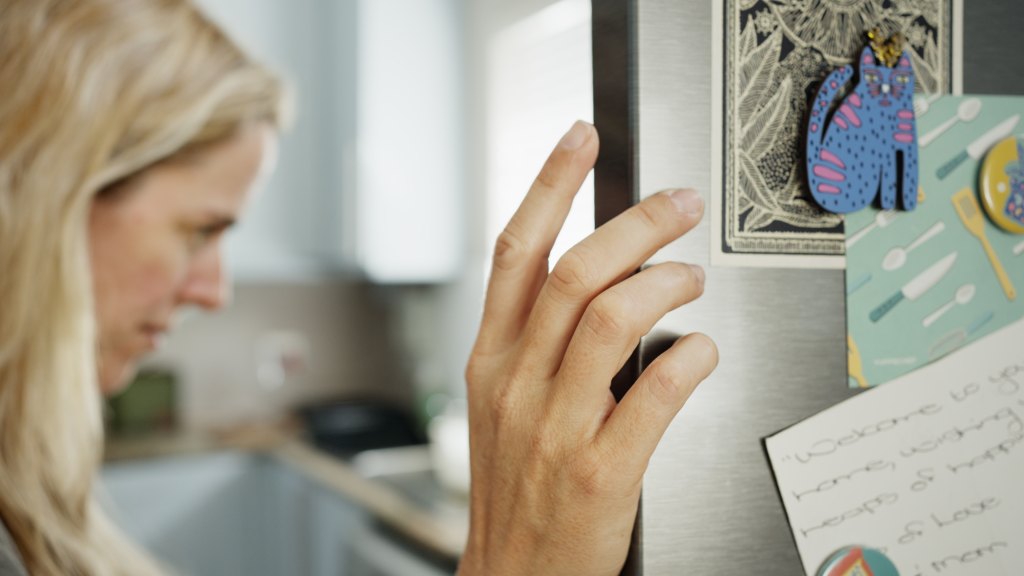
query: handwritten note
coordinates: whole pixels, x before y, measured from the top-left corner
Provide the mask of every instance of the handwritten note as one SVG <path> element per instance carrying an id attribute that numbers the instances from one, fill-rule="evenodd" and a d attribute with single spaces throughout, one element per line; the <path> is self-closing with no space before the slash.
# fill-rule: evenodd
<path id="1" fill-rule="evenodd" d="M 767 439 L 767 450 L 806 574 L 814 575 L 829 554 L 844 546 L 858 544 L 880 549 L 890 557 L 903 576 L 1024 575 L 1024 321 L 1019 321 L 928 366 L 845 401 Z"/>

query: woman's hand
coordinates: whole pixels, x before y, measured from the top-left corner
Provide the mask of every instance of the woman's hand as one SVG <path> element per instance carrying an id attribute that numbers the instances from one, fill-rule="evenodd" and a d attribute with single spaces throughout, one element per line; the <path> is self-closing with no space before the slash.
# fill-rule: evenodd
<path id="1" fill-rule="evenodd" d="M 718 364 L 715 344 L 701 333 L 684 336 L 647 368 L 618 405 L 609 390 L 611 380 L 643 336 L 666 313 L 702 295 L 705 274 L 700 267 L 666 262 L 629 275 L 658 250 L 693 227 L 703 215 L 703 200 L 691 189 L 653 195 L 609 222 L 566 253 L 548 274 L 548 256 L 576 192 L 598 156 L 598 136 L 593 126 L 579 121 L 561 140 L 497 243 L 482 324 L 467 370 L 472 472 L 470 538 L 460 568 L 460 575 L 587 575 L 618 574 L 625 560 L 638 505 L 642 476 L 663 432 L 694 389 Z"/>

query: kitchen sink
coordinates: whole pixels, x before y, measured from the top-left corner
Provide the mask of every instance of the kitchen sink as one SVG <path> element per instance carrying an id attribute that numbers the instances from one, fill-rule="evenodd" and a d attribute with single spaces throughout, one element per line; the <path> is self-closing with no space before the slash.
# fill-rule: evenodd
<path id="1" fill-rule="evenodd" d="M 439 481 L 433 469 L 429 448 L 425 445 L 410 446 L 362 451 L 350 460 L 351 466 L 362 476 L 391 488 L 416 505 L 432 514 L 468 517 L 468 502 L 465 495 L 446 489 Z"/>

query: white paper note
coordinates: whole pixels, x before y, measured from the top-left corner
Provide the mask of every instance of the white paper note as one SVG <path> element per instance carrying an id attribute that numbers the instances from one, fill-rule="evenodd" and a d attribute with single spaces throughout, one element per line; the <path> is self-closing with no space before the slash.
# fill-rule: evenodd
<path id="1" fill-rule="evenodd" d="M 845 546 L 857 544 L 880 549 L 892 559 L 903 576 L 1024 575 L 1024 324 L 1023 320 L 915 372 L 847 400 L 773 436 L 765 443 L 806 574 L 813 576 L 831 553 Z"/>

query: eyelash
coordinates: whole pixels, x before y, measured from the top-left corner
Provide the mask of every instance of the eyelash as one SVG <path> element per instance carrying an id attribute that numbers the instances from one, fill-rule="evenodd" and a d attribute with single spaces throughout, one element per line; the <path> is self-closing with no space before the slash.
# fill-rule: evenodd
<path id="1" fill-rule="evenodd" d="M 189 237 L 189 243 L 190 247 L 193 251 L 197 251 L 207 245 L 217 237 L 221 232 L 221 230 L 208 227 L 198 227 L 191 230 Z"/>

